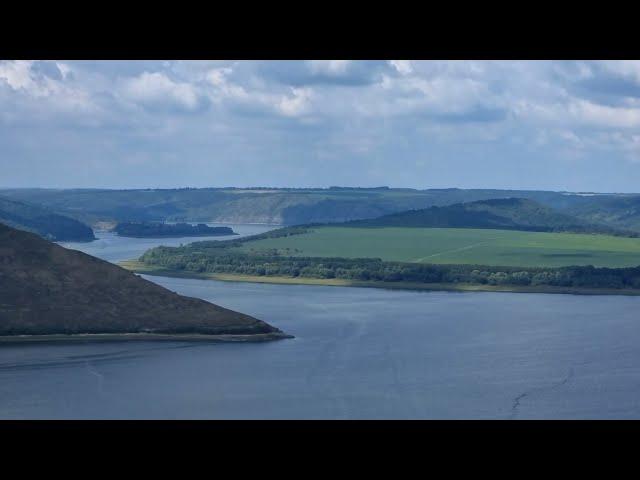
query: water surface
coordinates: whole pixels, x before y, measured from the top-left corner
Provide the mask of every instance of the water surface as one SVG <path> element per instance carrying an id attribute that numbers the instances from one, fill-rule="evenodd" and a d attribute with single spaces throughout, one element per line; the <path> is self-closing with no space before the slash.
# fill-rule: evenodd
<path id="1" fill-rule="evenodd" d="M 127 342 L 96 344 L 14 345 L 0 347 L 0 418 L 302 419 L 534 419 L 640 418 L 640 297 L 398 291 L 378 289 L 237 283 L 206 280 L 145 277 L 172 290 L 254 315 L 297 337 L 293 339 L 259 344 L 227 344 Z M 104 239 L 106 244 L 98 253 L 111 260 L 130 258 L 141 246 L 137 239 Z"/>
<path id="2" fill-rule="evenodd" d="M 113 262 L 136 259 L 148 249 L 159 245 L 170 246 L 177 246 L 203 240 L 226 240 L 261 233 L 281 227 L 277 225 L 249 224 L 228 224 L 206 223 L 210 226 L 230 226 L 238 235 L 211 236 L 197 237 L 155 238 L 140 238 L 122 237 L 112 232 L 100 231 L 95 232 L 97 240 L 90 242 L 59 242 L 63 247 L 79 250 L 91 255 Z"/>

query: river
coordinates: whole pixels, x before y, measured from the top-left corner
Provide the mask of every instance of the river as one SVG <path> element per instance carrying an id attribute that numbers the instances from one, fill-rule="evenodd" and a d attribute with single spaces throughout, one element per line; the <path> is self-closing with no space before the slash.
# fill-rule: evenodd
<path id="1" fill-rule="evenodd" d="M 256 316 L 294 335 L 295 339 L 259 344 L 207 344 L 135 342 L 3 346 L 0 350 L 0 418 L 95 419 L 573 419 L 640 418 L 640 297 L 492 293 L 424 292 L 338 287 L 254 284 L 158 277 L 145 277 L 181 294 L 198 297 Z M 151 245 L 185 243 L 194 239 L 127 239 L 99 232 L 99 240 L 90 244 L 66 244 L 112 261 L 134 258 Z M 258 233 L 274 227 L 231 225 L 238 233 Z"/>

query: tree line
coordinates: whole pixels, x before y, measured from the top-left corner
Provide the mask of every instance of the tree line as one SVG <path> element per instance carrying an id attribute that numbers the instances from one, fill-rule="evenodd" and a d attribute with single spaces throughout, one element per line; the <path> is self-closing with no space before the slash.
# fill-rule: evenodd
<path id="1" fill-rule="evenodd" d="M 640 288 L 640 267 L 620 268 L 598 268 L 591 266 L 551 267 L 538 267 L 532 268 L 468 265 L 448 265 L 424 264 L 384 261 L 376 258 L 331 258 L 282 256 L 275 250 L 253 253 L 242 253 L 219 244 L 239 243 L 239 241 L 225 242 L 199 242 L 183 247 L 157 247 L 148 251 L 140 258 L 142 262 L 171 270 L 204 273 L 222 273 L 264 276 L 274 276 L 365 281 L 431 283 L 454 283 L 513 286 L 544 286 L 623 289 L 628 288 Z"/>

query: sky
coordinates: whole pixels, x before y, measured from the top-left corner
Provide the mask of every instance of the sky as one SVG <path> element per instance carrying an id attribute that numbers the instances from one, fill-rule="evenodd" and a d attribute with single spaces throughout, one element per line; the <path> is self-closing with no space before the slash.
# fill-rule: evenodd
<path id="1" fill-rule="evenodd" d="M 249 186 L 285 187 L 382 186 L 420 188 L 495 188 L 606 192 L 640 192 L 640 61 L 261 61 L 0 61 L 0 187 L 109 188 L 147 188 Z"/>

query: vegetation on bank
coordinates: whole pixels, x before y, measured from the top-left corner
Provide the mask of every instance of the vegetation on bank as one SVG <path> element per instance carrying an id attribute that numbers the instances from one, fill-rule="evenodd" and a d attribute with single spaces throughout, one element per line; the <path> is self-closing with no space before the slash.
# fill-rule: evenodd
<path id="1" fill-rule="evenodd" d="M 212 227 L 202 223 L 195 225 L 184 223 L 168 224 L 156 222 L 121 222 L 115 226 L 114 231 L 121 236 L 142 238 L 167 237 L 200 236 L 224 236 L 237 234 L 229 227 Z"/>
<path id="2" fill-rule="evenodd" d="M 121 261 L 119 265 L 126 269 L 142 274 L 181 278 L 208 279 L 221 281 L 242 282 L 294 285 L 331 286 L 377 288 L 409 290 L 473 292 L 537 293 L 573 294 L 592 295 L 640 295 L 640 289 L 591 288 L 579 287 L 505 285 L 450 283 L 385 282 L 377 281 L 362 281 L 339 279 L 329 279 L 294 277 L 263 276 L 221 273 L 201 273 L 186 271 L 167 270 L 160 267 L 149 265 L 136 260 Z"/>
<path id="3" fill-rule="evenodd" d="M 231 242 L 198 242 L 182 247 L 157 247 L 145 252 L 139 260 L 146 265 L 167 271 L 202 274 L 227 274 L 257 277 L 283 277 L 297 279 L 336 279 L 345 281 L 424 284 L 455 284 L 501 286 L 584 288 L 605 289 L 640 289 L 640 267 L 618 268 L 598 268 L 591 266 L 572 266 L 556 268 L 540 267 L 514 267 L 479 265 L 456 265 L 428 264 L 386 261 L 375 258 L 303 257 L 281 255 L 278 251 L 266 252 L 244 252 L 235 247 L 245 239 Z"/>

